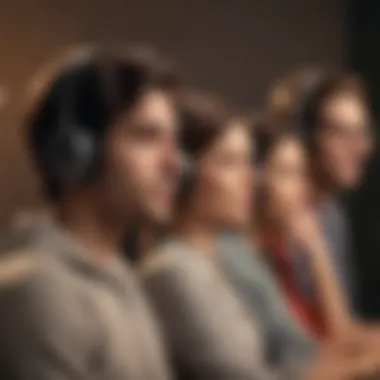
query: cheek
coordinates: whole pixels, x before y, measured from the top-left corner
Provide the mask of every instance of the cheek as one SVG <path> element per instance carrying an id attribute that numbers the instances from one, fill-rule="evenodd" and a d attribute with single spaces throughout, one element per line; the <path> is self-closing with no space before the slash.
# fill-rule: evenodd
<path id="1" fill-rule="evenodd" d="M 297 181 L 283 180 L 285 181 L 279 181 L 272 184 L 271 198 L 270 200 L 274 206 L 278 206 L 282 209 L 286 209 L 290 207 L 295 207 L 301 203 L 305 200 L 306 190 L 304 185 Z"/>
<path id="2" fill-rule="evenodd" d="M 222 222 L 233 223 L 249 216 L 251 200 L 250 199 L 251 191 L 249 182 L 246 175 L 235 173 L 214 173 L 214 175 L 210 176 L 202 182 L 203 189 L 200 189 L 203 196 L 202 206 L 208 213 Z"/>
<path id="3" fill-rule="evenodd" d="M 335 141 L 333 138 L 323 146 L 321 151 L 320 158 L 324 168 L 327 172 L 331 176 L 337 180 L 348 181 L 354 181 L 361 167 L 360 153 L 358 156 L 355 146 L 349 146 L 351 145 L 340 141 Z"/>
<path id="4" fill-rule="evenodd" d="M 123 164 L 127 170 L 134 174 L 138 175 L 137 176 L 145 174 L 154 173 L 158 168 L 160 162 L 159 157 L 157 150 L 151 149 L 134 149 L 133 148 L 124 151 L 122 158 Z"/>
<path id="5" fill-rule="evenodd" d="M 197 181 L 197 185 L 195 191 L 199 200 L 199 205 L 201 209 L 205 212 L 209 214 L 214 214 L 218 207 L 218 206 L 223 200 L 225 196 L 225 191 L 224 187 L 220 182 L 218 178 L 207 176 L 198 176 Z"/>
<path id="6" fill-rule="evenodd" d="M 148 182 L 150 175 L 150 173 L 154 171 L 154 161 L 149 154 L 142 154 L 131 147 L 120 147 L 120 149 L 115 150 L 115 154 L 111 156 L 108 164 L 109 170 L 109 177 L 111 180 L 115 191 L 124 192 L 123 197 L 124 195 L 142 191 L 144 183 Z"/>
<path id="7" fill-rule="evenodd" d="M 325 139 L 324 143 L 320 144 L 321 148 L 319 153 L 319 157 L 321 161 L 324 165 L 327 170 L 331 171 L 339 171 L 337 172 L 348 170 L 351 165 L 350 163 L 355 156 L 355 147 L 351 147 L 347 142 L 342 141 L 338 138 L 330 137 L 329 139 Z"/>

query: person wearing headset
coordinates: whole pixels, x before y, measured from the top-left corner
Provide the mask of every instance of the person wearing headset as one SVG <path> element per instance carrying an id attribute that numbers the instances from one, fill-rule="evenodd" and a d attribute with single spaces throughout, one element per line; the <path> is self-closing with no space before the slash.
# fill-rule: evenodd
<path id="1" fill-rule="evenodd" d="M 157 326 L 139 284 L 128 264 L 118 257 L 118 249 L 126 231 L 143 218 L 162 223 L 170 216 L 170 204 L 178 173 L 175 106 L 177 76 L 169 64 L 154 53 L 145 51 L 121 52 L 101 48 L 73 54 L 58 67 L 56 75 L 52 76 L 25 121 L 26 140 L 52 209 L 52 216 L 15 229 L 1 240 L 0 285 L 0 377 L 4 379 L 75 380 L 93 379 L 166 380 L 171 378 Z"/>
<path id="2" fill-rule="evenodd" d="M 272 362 L 267 356 L 269 341 L 267 326 L 260 313 L 255 314 L 254 309 L 231 274 L 219 259 L 220 232 L 227 228 L 245 228 L 251 216 L 252 161 L 251 130 L 247 123 L 234 116 L 223 103 L 202 94 L 188 94 L 181 108 L 180 145 L 189 170 L 183 173 L 178 196 L 177 211 L 170 233 L 165 240 L 142 260 L 140 270 L 147 291 L 160 319 L 174 366 L 180 379 L 214 380 L 265 380 L 269 379 L 310 380 L 352 380 L 358 375 L 371 373 L 380 363 L 379 353 L 368 350 L 352 350 L 340 346 L 340 342 L 328 342 L 308 361 L 294 362 L 293 368 Z M 272 313 L 281 310 L 282 305 L 272 308 Z M 263 290 L 264 296 L 274 294 Z M 234 258 L 235 251 L 231 249 L 230 254 Z"/>

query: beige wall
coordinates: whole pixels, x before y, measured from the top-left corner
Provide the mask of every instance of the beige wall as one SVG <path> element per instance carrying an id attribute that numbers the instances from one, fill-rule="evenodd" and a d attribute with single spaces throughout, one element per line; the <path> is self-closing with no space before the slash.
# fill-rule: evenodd
<path id="1" fill-rule="evenodd" d="M 20 102 L 26 81 L 44 60 L 61 47 L 72 43 L 98 40 L 123 42 L 146 43 L 159 47 L 180 61 L 189 80 L 208 89 L 220 92 L 246 107 L 262 103 L 266 88 L 273 78 L 300 64 L 315 63 L 338 65 L 345 59 L 345 0 L 164 0 L 12 0 L 0 4 L 0 22 L 2 33 L 0 41 L 0 84 L 10 89 L 9 101 L 0 112 L 0 223 L 17 207 L 33 204 L 37 196 L 36 186 L 21 148 L 19 128 L 20 124 Z"/>

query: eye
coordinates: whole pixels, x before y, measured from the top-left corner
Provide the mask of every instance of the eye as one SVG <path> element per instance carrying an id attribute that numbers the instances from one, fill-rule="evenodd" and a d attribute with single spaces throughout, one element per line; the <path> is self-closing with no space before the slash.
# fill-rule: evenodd
<path id="1" fill-rule="evenodd" d="M 236 159 L 233 154 L 228 153 L 230 152 L 226 152 L 219 155 L 217 160 L 220 165 L 224 165 L 227 166 L 232 165 L 235 163 Z"/>
<path id="2" fill-rule="evenodd" d="M 160 136 L 160 129 L 161 129 L 159 125 L 151 123 L 152 124 L 143 124 L 137 125 L 131 128 L 130 133 L 131 136 L 137 140 L 142 141 L 147 141 L 145 142 L 153 141 L 157 140 Z"/>

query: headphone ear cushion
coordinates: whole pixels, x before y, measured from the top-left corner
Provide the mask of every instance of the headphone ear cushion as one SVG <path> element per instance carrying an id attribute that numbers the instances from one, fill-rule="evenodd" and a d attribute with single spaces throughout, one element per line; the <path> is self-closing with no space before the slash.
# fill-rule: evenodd
<path id="1" fill-rule="evenodd" d="M 47 146 L 45 154 L 46 169 L 50 172 L 50 176 L 62 184 L 76 183 L 82 181 L 88 177 L 90 173 L 95 160 L 96 147 L 95 138 L 80 126 L 75 126 L 71 129 L 76 133 L 60 133 L 54 136 Z"/>

